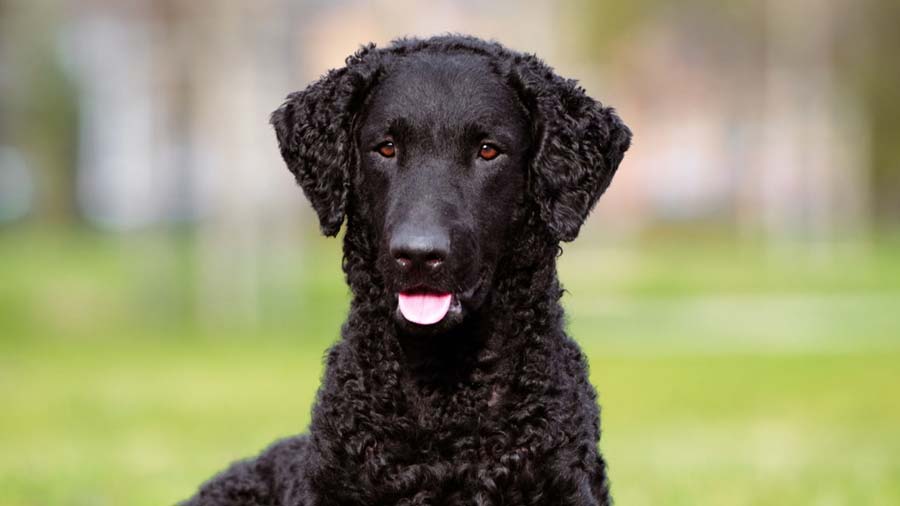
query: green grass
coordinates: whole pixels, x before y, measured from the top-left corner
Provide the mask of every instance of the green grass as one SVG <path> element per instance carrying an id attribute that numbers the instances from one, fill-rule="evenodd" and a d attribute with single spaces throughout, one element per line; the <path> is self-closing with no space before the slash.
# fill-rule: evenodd
<path id="1" fill-rule="evenodd" d="M 609 462 L 614 495 L 619 505 L 831 505 L 900 504 L 900 244 L 888 241 L 834 251 L 824 256 L 712 241 L 648 240 L 621 249 L 587 241 L 569 247 L 559 268 L 566 285 L 571 332 L 586 348 L 603 409 L 603 448 Z M 227 319 L 231 301 L 223 299 L 222 319 L 199 316 L 197 247 L 192 238 L 162 235 L 112 237 L 99 234 L 25 231 L 0 236 L 0 506 L 170 504 L 191 494 L 198 484 L 233 460 L 254 454 L 277 438 L 305 430 L 321 371 L 321 359 L 346 310 L 346 291 L 341 285 L 335 242 L 312 241 L 301 254 L 271 252 L 259 261 L 255 322 Z"/>
<path id="2" fill-rule="evenodd" d="M 850 355 L 735 355 L 696 357 L 610 358 L 594 356 L 594 380 L 601 390 L 605 431 L 603 444 L 610 462 L 613 487 L 619 504 L 752 505 L 817 504 L 896 504 L 900 497 L 900 402 L 884 397 L 899 388 L 898 353 Z"/>
<path id="3" fill-rule="evenodd" d="M 619 356 L 591 350 L 592 380 L 600 387 L 604 425 L 603 446 L 610 464 L 613 488 L 619 504 L 727 504 L 740 505 L 827 504 L 897 504 L 900 499 L 900 403 L 896 394 L 900 384 L 900 352 L 848 354 L 657 356 Z M 232 460 L 256 453 L 277 437 L 299 432 L 306 426 L 320 371 L 319 353 L 284 344 L 255 346 L 210 343 L 131 343 L 82 346 L 70 343 L 5 350 L 0 365 L 4 415 L 0 420 L 0 485 L 6 505 L 138 505 L 169 504 L 192 493 L 196 485 Z"/>

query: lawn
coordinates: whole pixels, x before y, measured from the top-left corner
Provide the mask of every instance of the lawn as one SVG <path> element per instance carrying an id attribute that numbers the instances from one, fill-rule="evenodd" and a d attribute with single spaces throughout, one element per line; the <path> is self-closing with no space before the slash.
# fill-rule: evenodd
<path id="1" fill-rule="evenodd" d="M 653 239 L 617 248 L 589 241 L 568 249 L 561 264 L 571 331 L 586 348 L 603 409 L 603 448 L 609 462 L 614 497 L 619 505 L 900 505 L 900 248 L 891 240 L 810 257 L 722 241 Z M 193 245 L 183 237 L 114 238 L 93 234 L 11 232 L 0 236 L 0 499 L 3 506 L 48 505 L 153 505 L 174 503 L 231 460 L 256 453 L 276 438 L 305 430 L 321 369 L 321 358 L 345 311 L 346 292 L 341 288 L 334 243 L 314 241 L 293 270 L 276 279 L 260 269 L 259 317 L 253 325 L 216 326 L 196 319 Z"/>

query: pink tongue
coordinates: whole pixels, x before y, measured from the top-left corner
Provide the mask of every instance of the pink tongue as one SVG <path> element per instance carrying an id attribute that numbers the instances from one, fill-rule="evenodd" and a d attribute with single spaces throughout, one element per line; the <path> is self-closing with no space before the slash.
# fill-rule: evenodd
<path id="1" fill-rule="evenodd" d="M 438 322 L 444 318 L 448 311 L 450 306 L 452 295 L 449 293 L 442 294 L 430 293 L 419 293 L 401 292 L 399 295 L 399 308 L 404 317 L 409 321 L 423 325 L 430 325 Z"/>

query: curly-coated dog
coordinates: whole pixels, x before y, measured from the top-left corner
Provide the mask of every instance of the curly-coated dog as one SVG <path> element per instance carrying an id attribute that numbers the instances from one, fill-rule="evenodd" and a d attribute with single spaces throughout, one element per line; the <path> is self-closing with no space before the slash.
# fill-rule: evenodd
<path id="1" fill-rule="evenodd" d="M 604 461 L 598 450 L 599 418 L 595 391 L 589 382 L 584 354 L 565 333 L 556 265 L 560 241 L 571 241 L 613 176 L 630 143 L 631 133 L 613 110 L 588 97 L 575 81 L 563 79 L 536 57 L 471 37 L 445 36 L 424 40 L 402 39 L 385 48 L 365 47 L 302 92 L 292 93 L 272 117 L 281 153 L 318 215 L 323 233 L 334 236 L 346 220 L 343 267 L 352 292 L 350 313 L 339 340 L 330 351 L 308 434 L 277 442 L 255 459 L 239 462 L 207 483 L 185 504 L 198 506 L 457 505 L 608 505 L 610 501 Z"/>

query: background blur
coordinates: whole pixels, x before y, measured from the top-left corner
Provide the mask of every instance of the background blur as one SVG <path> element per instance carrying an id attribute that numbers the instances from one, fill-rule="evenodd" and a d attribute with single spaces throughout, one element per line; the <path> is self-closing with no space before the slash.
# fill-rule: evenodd
<path id="1" fill-rule="evenodd" d="M 319 237 L 313 214 L 280 159 L 267 117 L 288 92 L 302 88 L 368 40 L 383 45 L 396 36 L 463 32 L 498 40 L 513 48 L 541 55 L 563 75 L 580 79 L 591 95 L 616 108 L 635 133 L 634 145 L 578 241 L 560 259 L 572 334 L 585 346 L 603 405 L 604 448 L 618 505 L 900 505 L 900 29 L 900 4 L 893 0 L 635 1 L 566 2 L 396 1 L 86 1 L 0 0 L 0 505 L 157 505 L 182 499 L 229 461 L 254 454 L 276 438 L 305 430 L 326 347 L 335 339 L 349 300 L 340 272 L 339 241 Z"/>

